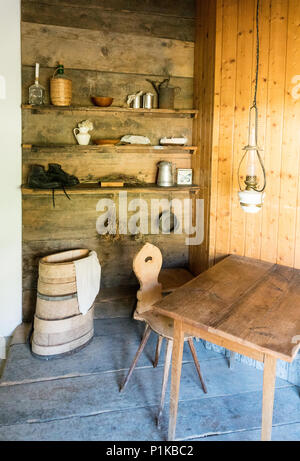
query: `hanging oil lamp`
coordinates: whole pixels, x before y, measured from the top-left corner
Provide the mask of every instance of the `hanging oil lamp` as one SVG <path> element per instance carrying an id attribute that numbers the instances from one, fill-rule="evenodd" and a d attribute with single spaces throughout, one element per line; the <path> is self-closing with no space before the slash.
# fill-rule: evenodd
<path id="1" fill-rule="evenodd" d="M 238 181 L 240 190 L 238 194 L 241 207 L 247 213 L 258 213 L 262 207 L 265 195 L 264 191 L 266 186 L 266 175 L 264 165 L 260 153 L 261 150 L 258 146 L 257 140 L 258 122 L 258 113 L 256 101 L 257 94 L 259 63 L 259 0 L 257 0 L 256 26 L 257 32 L 256 74 L 255 88 L 253 104 L 250 108 L 249 113 L 248 144 L 243 148 L 244 152 L 238 170 Z M 247 159 L 245 186 L 242 188 L 240 180 L 240 171 L 242 163 Z M 263 184 L 260 186 L 260 179 L 258 176 L 258 167 L 261 169 L 263 178 Z M 253 121 L 253 112 L 254 114 L 254 124 Z"/>

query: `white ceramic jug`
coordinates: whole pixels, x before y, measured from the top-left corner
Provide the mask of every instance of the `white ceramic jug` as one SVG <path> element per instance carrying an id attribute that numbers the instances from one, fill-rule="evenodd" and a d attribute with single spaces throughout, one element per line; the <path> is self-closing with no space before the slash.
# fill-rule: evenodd
<path id="1" fill-rule="evenodd" d="M 76 126 L 73 131 L 75 137 L 79 145 L 88 145 L 90 140 L 91 136 L 88 132 L 89 131 L 87 127 L 81 127 L 77 128 Z"/>

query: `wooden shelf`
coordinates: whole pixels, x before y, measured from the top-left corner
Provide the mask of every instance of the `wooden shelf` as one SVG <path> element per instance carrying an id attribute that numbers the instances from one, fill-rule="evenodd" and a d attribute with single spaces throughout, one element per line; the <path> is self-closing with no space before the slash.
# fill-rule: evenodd
<path id="1" fill-rule="evenodd" d="M 26 110 L 30 110 L 32 114 L 39 114 L 46 113 L 50 111 L 76 112 L 92 112 L 101 115 L 118 113 L 122 113 L 125 115 L 131 115 L 135 116 L 139 115 L 143 116 L 148 115 L 162 117 L 192 117 L 196 118 L 198 114 L 198 110 L 192 109 L 142 109 L 136 109 L 124 107 L 116 107 L 112 106 L 108 107 L 100 107 L 91 105 L 89 106 L 69 106 L 63 107 L 50 105 L 36 106 L 29 105 L 23 104 L 22 109 Z"/>
<path id="2" fill-rule="evenodd" d="M 107 153 L 125 153 L 158 154 L 164 153 L 169 154 L 176 154 L 180 153 L 187 154 L 189 153 L 194 154 L 197 150 L 197 146 L 164 146 L 156 145 L 158 146 L 148 145 L 86 145 L 88 146 L 74 145 L 40 145 L 22 144 L 23 150 L 27 149 L 33 152 L 41 152 L 45 153 L 58 152 L 82 153 L 86 152 Z"/>
<path id="3" fill-rule="evenodd" d="M 66 188 L 68 195 L 97 195 L 106 194 L 110 192 L 117 192 L 125 190 L 129 192 L 148 193 L 183 192 L 190 192 L 197 191 L 201 188 L 196 185 L 190 185 L 180 186 L 176 185 L 169 187 L 160 187 L 155 184 L 148 184 L 144 186 L 132 186 L 134 185 L 121 187 L 108 187 L 102 188 L 96 183 L 80 183 L 80 184 L 71 188 Z M 33 189 L 26 186 L 21 186 L 23 196 L 39 196 L 50 195 L 52 194 L 52 190 Z M 64 191 L 61 189 L 57 189 L 59 190 L 55 190 L 55 194 L 64 195 Z"/>

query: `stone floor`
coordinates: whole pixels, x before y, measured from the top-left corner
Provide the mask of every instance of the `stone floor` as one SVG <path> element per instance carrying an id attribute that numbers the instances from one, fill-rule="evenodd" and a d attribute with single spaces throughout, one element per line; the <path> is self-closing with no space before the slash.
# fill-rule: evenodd
<path id="1" fill-rule="evenodd" d="M 45 361 L 32 357 L 22 328 L 18 330 L 12 342 L 0 384 L 0 440 L 104 440 L 115 441 L 146 440 L 161 441 L 167 438 L 168 405 L 166 407 L 161 428 L 157 428 L 155 422 L 160 396 L 164 356 L 163 349 L 159 365 L 155 370 L 152 366 L 157 336 L 153 333 L 125 392 L 120 394 L 118 389 L 123 380 L 140 341 L 143 325 L 130 319 L 131 305 L 129 309 L 117 302 L 113 305 L 98 308 L 95 323 L 95 336 L 90 344 L 75 354 L 55 360 Z M 176 440 L 216 441 L 235 440 L 259 440 L 261 419 L 262 371 L 236 361 L 233 371 L 229 369 L 226 357 L 204 347 L 200 341 L 195 343 L 202 370 L 208 389 L 208 394 L 203 394 L 189 350 L 185 348 L 181 383 Z M 300 440 L 300 407 L 299 388 L 277 377 L 273 426 L 273 440 Z"/>

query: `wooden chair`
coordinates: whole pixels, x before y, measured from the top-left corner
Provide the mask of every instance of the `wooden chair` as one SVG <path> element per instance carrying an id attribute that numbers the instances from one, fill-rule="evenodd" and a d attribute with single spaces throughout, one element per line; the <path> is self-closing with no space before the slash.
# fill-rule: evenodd
<path id="1" fill-rule="evenodd" d="M 159 314 L 153 312 L 151 307 L 154 303 L 162 298 L 162 285 L 158 280 L 162 264 L 162 257 L 160 249 L 151 244 L 147 243 L 137 254 L 133 261 L 133 269 L 140 283 L 140 288 L 137 293 L 137 306 L 133 316 L 137 320 L 144 321 L 146 325 L 142 339 L 125 380 L 120 389 L 120 392 L 124 390 L 129 380 L 152 331 L 158 334 L 158 339 L 156 349 L 155 358 L 153 366 L 156 367 L 158 363 L 162 342 L 165 337 L 167 342 L 162 387 L 161 400 L 157 420 L 159 426 L 163 410 L 172 354 L 173 342 L 173 321 Z M 192 336 L 185 335 L 185 340 L 189 345 L 199 378 L 204 392 L 208 393 L 202 376 L 199 363 L 194 345 Z"/>

